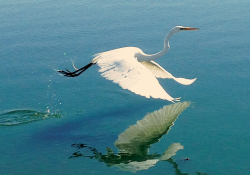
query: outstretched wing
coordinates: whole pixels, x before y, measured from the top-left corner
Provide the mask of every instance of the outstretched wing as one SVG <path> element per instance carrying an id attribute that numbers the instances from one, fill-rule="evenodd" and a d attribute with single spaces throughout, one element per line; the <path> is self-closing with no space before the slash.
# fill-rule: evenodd
<path id="1" fill-rule="evenodd" d="M 178 101 L 178 99 L 173 98 L 167 93 L 165 91 L 161 86 L 155 76 L 145 66 L 138 62 L 134 54 L 143 52 L 138 48 L 134 47 L 126 47 L 122 48 L 113 50 L 101 53 L 95 55 L 95 57 L 92 61 L 92 63 L 96 63 L 100 68 L 101 75 L 107 79 L 112 81 L 120 85 L 123 89 L 127 89 L 139 95 L 144 96 L 148 98 L 152 97 L 154 98 L 158 98 L 171 101 Z"/>
<path id="2" fill-rule="evenodd" d="M 123 150 L 131 154 L 144 155 L 144 156 L 148 154 L 148 148 L 153 144 L 159 141 L 163 136 L 163 135 L 167 134 L 180 114 L 187 108 L 190 106 L 190 102 L 179 102 L 171 105 L 167 105 L 160 109 L 146 115 L 143 119 L 139 121 L 134 125 L 131 126 L 118 136 L 118 140 L 115 141 L 115 146 L 122 150 Z M 170 151 L 165 157 L 165 158 L 169 157 L 174 151 Z"/>
<path id="3" fill-rule="evenodd" d="M 146 67 L 158 78 L 167 78 L 171 79 L 171 78 L 178 82 L 179 83 L 185 85 L 189 85 L 193 83 L 196 79 L 197 78 L 193 79 L 179 78 L 174 77 L 171 73 L 170 73 L 160 66 L 160 65 L 153 61 L 148 61 L 150 62 L 139 62 L 142 64 Z"/>

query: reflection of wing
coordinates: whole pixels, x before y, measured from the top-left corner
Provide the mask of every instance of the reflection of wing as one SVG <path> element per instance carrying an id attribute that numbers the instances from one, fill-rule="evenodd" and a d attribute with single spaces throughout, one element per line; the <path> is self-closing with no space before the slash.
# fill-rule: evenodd
<path id="1" fill-rule="evenodd" d="M 135 57 L 135 53 L 143 52 L 138 48 L 130 47 L 123 48 L 113 50 L 106 52 L 100 53 L 95 55 L 96 57 L 92 61 L 92 63 L 96 63 L 100 68 L 99 72 L 102 72 L 102 76 L 109 80 L 113 81 L 115 83 L 119 84 L 123 89 L 127 89 L 135 93 L 148 98 L 152 97 L 172 101 L 176 100 L 167 94 L 161 86 L 155 76 L 147 68 L 137 61 Z"/>
<path id="2" fill-rule="evenodd" d="M 180 143 L 172 143 L 174 144 L 170 145 L 168 149 L 164 152 L 162 158 L 161 156 L 160 160 L 167 160 L 173 156 L 177 154 L 176 153 L 179 149 L 183 149 L 184 148 L 181 144 L 180 146 Z"/>
<path id="3" fill-rule="evenodd" d="M 129 154 L 146 155 L 151 144 L 158 142 L 161 137 L 168 132 L 170 128 L 174 123 L 174 122 L 183 110 L 184 111 L 190 104 L 190 102 L 181 102 L 165 106 L 161 109 L 145 116 L 142 120 L 138 121 L 136 125 L 131 126 L 118 136 L 118 140 L 115 141 L 115 146 L 122 150 L 126 150 Z"/>
<path id="4" fill-rule="evenodd" d="M 170 73 L 160 66 L 160 65 L 153 61 L 149 61 L 151 62 L 139 62 L 142 64 L 146 67 L 158 78 L 168 78 L 173 79 L 179 83 L 185 85 L 189 85 L 193 83 L 196 79 L 197 78 L 193 79 L 177 78 L 175 77 Z"/>
<path id="5" fill-rule="evenodd" d="M 151 160 L 146 160 L 142 162 L 136 162 L 138 161 L 130 162 L 127 164 L 122 163 L 115 165 L 124 171 L 129 171 L 134 173 L 141 170 L 145 170 L 155 165 L 159 160 L 160 159 L 149 159 Z"/>
<path id="6" fill-rule="evenodd" d="M 145 170 L 155 165 L 158 161 L 162 161 L 167 160 L 173 156 L 177 154 L 176 153 L 179 149 L 183 149 L 184 147 L 178 143 L 173 143 L 173 144 L 169 146 L 167 150 L 163 153 L 163 156 L 158 159 L 150 159 L 143 161 L 140 162 L 136 161 L 132 161 L 128 163 L 122 163 L 114 165 L 120 168 L 125 171 L 129 171 L 134 173 L 141 170 Z"/>

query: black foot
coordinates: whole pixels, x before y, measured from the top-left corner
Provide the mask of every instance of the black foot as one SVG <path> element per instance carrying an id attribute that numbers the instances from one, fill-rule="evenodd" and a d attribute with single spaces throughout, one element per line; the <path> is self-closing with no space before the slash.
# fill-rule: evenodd
<path id="1" fill-rule="evenodd" d="M 57 71 L 67 77 L 74 77 L 78 76 L 90 67 L 96 63 L 89 63 L 89 64 L 85 66 L 80 69 L 76 70 L 77 71 L 72 72 L 67 69 L 64 69 L 67 71 L 59 70 Z"/>

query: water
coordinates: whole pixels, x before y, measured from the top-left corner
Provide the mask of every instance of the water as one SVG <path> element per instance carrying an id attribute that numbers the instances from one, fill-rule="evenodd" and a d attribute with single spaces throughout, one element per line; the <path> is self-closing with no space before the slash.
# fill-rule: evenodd
<path id="1" fill-rule="evenodd" d="M 185 148 L 177 152 L 167 161 L 161 161 L 146 170 L 137 171 L 136 174 L 195 174 L 199 172 L 205 174 L 246 174 L 250 171 L 249 167 L 248 152 L 250 141 L 249 130 L 248 103 L 250 94 L 249 87 L 249 39 L 248 30 L 250 26 L 249 21 L 249 2 L 244 0 L 219 2 L 209 1 L 204 2 L 196 1 L 159 1 L 155 2 L 135 1 L 83 1 L 77 0 L 69 1 L 27 0 L 21 1 L 1 1 L 0 68 L 0 109 L 1 117 L 11 111 L 20 118 L 23 114 L 18 115 L 18 111 L 30 111 L 44 115 L 41 120 L 10 126 L 0 126 L 0 167 L 0 174 L 66 174 L 132 174 L 115 166 L 108 167 L 106 163 L 95 158 L 81 156 L 76 158 L 70 158 L 76 151 L 87 156 L 93 156 L 93 149 L 105 156 L 107 147 L 113 150 L 117 156 L 118 150 L 114 144 L 120 134 L 140 120 L 147 114 L 172 103 L 157 99 L 147 99 L 122 89 L 118 86 L 100 76 L 97 67 L 93 67 L 77 78 L 68 78 L 60 76 L 54 69 L 60 69 L 67 68 L 73 70 L 71 66 L 71 59 L 75 60 L 75 66 L 80 67 L 89 63 L 93 54 L 125 46 L 135 46 L 140 48 L 146 53 L 156 53 L 162 49 L 164 37 L 171 28 L 177 25 L 200 27 L 199 31 L 182 32 L 173 36 L 170 41 L 170 50 L 164 57 L 156 60 L 164 68 L 177 77 L 197 78 L 196 82 L 189 86 L 183 86 L 171 80 L 158 80 L 172 97 L 182 97 L 181 101 L 192 101 L 190 107 L 183 111 L 167 135 L 163 136 L 159 142 L 151 145 L 149 155 L 155 154 L 162 154 L 172 143 L 179 143 Z M 87 145 L 79 149 L 73 145 Z M 6 116 L 13 119 L 13 115 Z M 44 119 L 49 113 L 50 117 Z"/>

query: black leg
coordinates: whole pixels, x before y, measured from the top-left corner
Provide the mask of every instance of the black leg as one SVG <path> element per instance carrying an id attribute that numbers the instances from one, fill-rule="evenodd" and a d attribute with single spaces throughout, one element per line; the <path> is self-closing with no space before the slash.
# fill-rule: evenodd
<path id="1" fill-rule="evenodd" d="M 89 64 L 73 72 L 72 72 L 67 69 L 65 70 L 67 71 L 59 70 L 57 71 L 59 72 L 65 76 L 68 77 L 74 77 L 78 76 L 90 67 L 96 63 L 89 63 Z"/>

